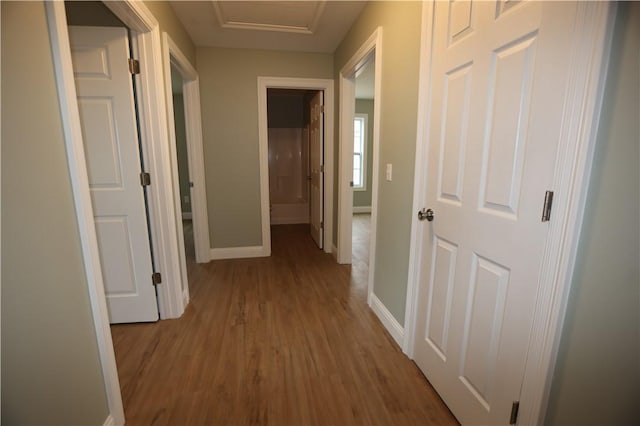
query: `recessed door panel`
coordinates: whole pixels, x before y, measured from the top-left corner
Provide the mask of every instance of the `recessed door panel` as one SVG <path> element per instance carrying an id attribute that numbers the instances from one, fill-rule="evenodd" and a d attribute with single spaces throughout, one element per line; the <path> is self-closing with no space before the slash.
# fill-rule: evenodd
<path id="1" fill-rule="evenodd" d="M 449 45 L 462 39 L 473 31 L 472 24 L 473 5 L 471 0 L 455 0 L 450 2 L 449 38 Z"/>
<path id="2" fill-rule="evenodd" d="M 110 79 L 111 75 L 108 52 L 107 46 L 86 46 L 82 47 L 77 45 L 72 47 L 72 60 L 74 68 L 74 76 L 84 78 L 101 78 Z"/>
<path id="3" fill-rule="evenodd" d="M 103 98 L 82 98 L 78 100 L 79 111 L 82 123 L 84 145 L 90 185 L 91 189 L 104 188 L 109 188 L 113 189 L 122 188 L 122 179 L 119 143 L 116 128 L 116 124 L 113 109 L 113 101 L 111 97 Z M 84 134 L 85 129 L 91 129 L 90 134 Z"/>
<path id="4" fill-rule="evenodd" d="M 486 133 L 489 137 L 485 140 L 482 176 L 483 188 L 481 195 L 481 207 L 496 212 L 500 212 L 512 216 L 517 214 L 526 147 L 531 87 L 535 62 L 536 33 L 496 50 L 491 56 L 490 87 L 487 110 L 488 114 L 487 124 L 491 127 Z"/>
<path id="5" fill-rule="evenodd" d="M 440 357 L 445 361 L 447 354 L 447 345 L 455 272 L 457 250 L 456 246 L 444 240 L 436 238 L 434 251 L 435 255 L 432 265 L 432 269 L 433 273 L 430 286 L 426 330 L 427 328 L 427 334 L 426 338 Z"/>
<path id="6" fill-rule="evenodd" d="M 137 295 L 137 291 L 135 277 L 135 269 L 131 241 L 129 237 L 131 231 L 128 224 L 126 217 L 100 217 L 95 220 L 101 262 L 103 269 L 103 275 L 106 287 L 110 288 L 110 295 L 119 297 L 127 295 Z"/>
<path id="7" fill-rule="evenodd" d="M 474 255 L 473 260 L 471 283 L 469 289 L 464 338 L 463 343 L 463 362 L 460 369 L 460 379 L 481 404 L 489 411 L 491 398 L 491 382 L 494 371 L 505 308 L 506 295 L 509 281 L 509 270 L 484 258 Z"/>
<path id="8" fill-rule="evenodd" d="M 468 138 L 470 87 L 472 64 L 465 64 L 445 74 L 441 137 L 440 144 L 440 156 L 439 195 L 442 200 L 447 200 L 455 204 L 462 203 L 462 186 L 464 175 L 465 150 Z"/>

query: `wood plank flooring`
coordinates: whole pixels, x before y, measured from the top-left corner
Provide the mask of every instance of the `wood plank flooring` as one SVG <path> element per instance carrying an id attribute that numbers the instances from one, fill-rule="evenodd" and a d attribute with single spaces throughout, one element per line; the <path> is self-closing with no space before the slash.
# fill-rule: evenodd
<path id="1" fill-rule="evenodd" d="M 305 225 L 272 226 L 272 257 L 259 259 L 212 261 L 205 265 L 189 263 L 191 302 L 182 318 L 155 323 L 111 326 L 125 410 L 127 425 L 176 425 L 199 424 L 239 425 L 435 425 L 456 424 L 455 419 L 415 365 L 401 351 L 366 304 L 366 275 L 361 261 L 353 266 L 337 265 L 333 258 L 315 247 Z"/>

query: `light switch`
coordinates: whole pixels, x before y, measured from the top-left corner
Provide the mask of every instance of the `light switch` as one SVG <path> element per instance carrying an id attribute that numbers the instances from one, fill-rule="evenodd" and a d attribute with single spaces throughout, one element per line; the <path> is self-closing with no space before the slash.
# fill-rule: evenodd
<path id="1" fill-rule="evenodd" d="M 392 181 L 392 165 L 391 163 L 387 163 L 386 166 L 386 181 Z"/>

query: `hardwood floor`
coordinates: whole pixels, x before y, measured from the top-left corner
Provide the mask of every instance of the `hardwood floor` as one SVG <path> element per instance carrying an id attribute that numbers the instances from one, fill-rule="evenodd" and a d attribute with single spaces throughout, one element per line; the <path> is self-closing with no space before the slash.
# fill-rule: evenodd
<path id="1" fill-rule="evenodd" d="M 198 424 L 242 425 L 355 425 L 362 424 L 401 425 L 456 424 L 454 418 L 418 369 L 401 351 L 366 304 L 366 283 L 361 282 L 359 268 L 336 264 L 333 258 L 315 247 L 305 225 L 272 226 L 272 257 L 259 259 L 212 261 L 205 265 L 189 263 L 191 302 L 182 318 L 154 323 L 111 326 L 127 421 L 128 425 L 175 425 Z"/>

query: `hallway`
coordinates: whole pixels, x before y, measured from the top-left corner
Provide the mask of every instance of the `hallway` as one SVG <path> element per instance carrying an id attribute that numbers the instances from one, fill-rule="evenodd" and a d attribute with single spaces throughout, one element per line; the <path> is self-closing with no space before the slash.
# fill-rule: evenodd
<path id="1" fill-rule="evenodd" d="M 420 424 L 455 424 L 455 420 L 415 365 L 403 354 L 366 304 L 366 282 L 361 282 L 362 273 L 351 274 L 351 267 L 336 264 L 334 259 L 316 248 L 308 233 L 308 225 L 283 225 L 272 227 L 272 256 L 268 258 L 215 261 L 205 265 L 189 263 L 191 302 L 182 318 L 155 323 L 112 326 L 112 330 L 127 424 L 203 424 L 344 425 L 367 424 L 399 425 Z"/>

